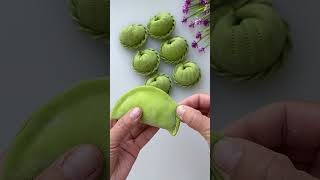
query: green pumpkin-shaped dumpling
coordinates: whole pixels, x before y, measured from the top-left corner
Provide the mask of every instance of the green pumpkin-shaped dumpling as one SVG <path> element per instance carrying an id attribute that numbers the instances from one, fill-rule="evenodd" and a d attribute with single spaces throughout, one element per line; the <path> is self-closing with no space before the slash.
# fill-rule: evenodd
<path id="1" fill-rule="evenodd" d="M 168 94 L 169 94 L 172 84 L 171 80 L 169 76 L 163 73 L 159 73 L 161 74 L 155 74 L 155 75 L 151 77 L 147 80 L 145 85 L 149 86 L 153 86 L 158 88 L 162 90 Z"/>
<path id="2" fill-rule="evenodd" d="M 215 23 L 212 31 L 211 42 L 211 65 L 217 75 L 234 79 L 238 79 L 242 80 L 262 78 L 279 67 L 286 58 L 290 45 L 290 39 L 287 25 L 276 12 L 269 1 L 265 0 L 239 0 L 217 6 L 214 10 L 214 19 Z"/>
<path id="3" fill-rule="evenodd" d="M 148 37 L 147 30 L 143 25 L 139 24 L 133 24 L 126 27 L 121 31 L 119 39 L 120 39 L 120 43 L 125 47 L 131 49 L 136 49 L 142 47 L 146 42 Z"/>
<path id="4" fill-rule="evenodd" d="M 110 4 L 109 0 L 71 0 L 71 13 L 73 17 L 74 20 L 79 24 L 81 29 L 84 31 L 88 32 L 94 36 L 96 38 L 101 38 L 105 39 L 109 38 L 109 33 L 110 23 L 109 18 Z"/>
<path id="5" fill-rule="evenodd" d="M 150 49 L 147 49 L 140 51 L 137 52 L 133 59 L 132 65 L 135 71 L 143 75 L 150 75 L 156 72 L 158 69 L 160 62 L 160 58 L 159 54 L 156 50 L 152 49 L 148 48 Z"/>
<path id="6" fill-rule="evenodd" d="M 175 136 L 179 128 L 180 124 L 180 119 L 176 116 L 176 112 L 177 104 L 168 94 L 161 90 L 155 87 L 151 86 L 140 86 L 129 91 L 122 96 L 120 98 L 116 103 L 113 109 L 111 114 L 111 118 L 116 120 L 120 118 L 125 114 L 134 108 L 137 107 L 141 108 L 143 112 L 141 122 L 148 125 L 157 127 L 165 129 L 169 131 L 171 135 Z"/>
<path id="7" fill-rule="evenodd" d="M 188 52 L 188 44 L 186 40 L 184 38 L 180 37 L 174 37 L 162 43 L 160 49 L 160 56 L 163 58 L 164 62 L 171 64 L 177 64 L 183 61 Z"/>
<path id="8" fill-rule="evenodd" d="M 164 39 L 169 37 L 173 31 L 175 27 L 175 21 L 173 16 L 169 13 L 159 13 L 151 18 L 147 26 L 150 36 L 156 39 Z"/>
<path id="9" fill-rule="evenodd" d="M 201 73 L 200 69 L 196 63 L 189 61 L 185 61 L 175 66 L 173 73 L 173 78 L 176 83 L 184 87 L 186 87 L 191 86 L 195 84 L 199 81 L 201 77 Z"/>

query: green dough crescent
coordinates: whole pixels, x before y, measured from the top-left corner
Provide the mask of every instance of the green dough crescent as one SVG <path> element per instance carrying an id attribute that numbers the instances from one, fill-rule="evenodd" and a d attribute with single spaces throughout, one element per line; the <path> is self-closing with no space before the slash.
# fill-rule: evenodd
<path id="1" fill-rule="evenodd" d="M 288 26 L 278 14 L 273 7 L 271 2 L 266 0 L 238 0 L 224 3 L 221 2 L 214 7 L 214 22 L 213 29 L 211 32 L 211 66 L 218 76 L 227 77 L 233 79 L 241 80 L 258 79 L 263 78 L 279 68 L 287 58 L 288 52 L 291 46 L 290 36 Z"/>
<path id="2" fill-rule="evenodd" d="M 97 146 L 103 154 L 105 159 L 104 170 L 104 175 L 99 179 L 104 180 L 109 178 L 109 135 L 108 131 L 109 111 L 109 79 L 98 79 L 90 81 L 83 81 L 78 85 L 53 99 L 48 103 L 32 114 L 18 133 L 5 158 L 2 177 L 1 175 L 0 180 L 30 180 L 36 177 L 52 163 L 67 151 L 81 144 L 92 144 Z"/>
<path id="3" fill-rule="evenodd" d="M 82 30 L 91 34 L 96 38 L 108 39 L 109 37 L 110 20 L 109 19 L 110 4 L 109 0 L 70 0 L 70 8 L 72 16 L 75 22 L 77 22 Z"/>
<path id="4" fill-rule="evenodd" d="M 111 116 L 112 119 L 118 119 L 131 110 L 135 107 L 141 108 L 143 112 L 142 121 L 144 123 L 153 126 L 165 129 L 169 131 L 171 135 L 175 136 L 176 135 L 180 125 L 180 119 L 176 116 L 176 112 L 177 104 L 170 96 L 163 91 L 157 88 L 150 86 L 141 86 L 131 90 L 123 95 L 116 103 L 112 111 Z"/>

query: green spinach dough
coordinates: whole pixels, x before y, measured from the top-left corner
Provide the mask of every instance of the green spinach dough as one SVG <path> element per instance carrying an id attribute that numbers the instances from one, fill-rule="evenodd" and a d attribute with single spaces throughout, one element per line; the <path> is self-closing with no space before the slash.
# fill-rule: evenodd
<path id="1" fill-rule="evenodd" d="M 150 86 L 156 87 L 162 90 L 168 94 L 169 94 L 170 90 L 172 86 L 172 82 L 170 77 L 167 75 L 163 73 L 158 73 L 160 74 L 156 74 L 151 77 L 146 81 L 145 85 Z"/>
<path id="2" fill-rule="evenodd" d="M 147 30 L 143 25 L 139 24 L 133 24 L 128 26 L 127 26 L 121 30 L 120 37 L 119 37 L 121 45 L 124 47 L 131 49 L 136 49 L 141 47 L 146 43 L 148 36 Z"/>
<path id="3" fill-rule="evenodd" d="M 99 179 L 104 180 L 109 178 L 109 131 L 108 127 L 109 115 L 109 80 L 105 79 L 98 79 L 90 81 L 83 81 L 78 85 L 53 99 L 48 103 L 32 114 L 18 133 L 5 158 L 2 177 L 1 175 L 0 180 L 30 180 L 35 178 L 52 163 L 63 154 L 67 151 L 81 144 L 92 144 L 97 146 L 103 154 L 105 159 L 104 170 L 104 175 Z"/>
<path id="4" fill-rule="evenodd" d="M 165 39 L 169 37 L 172 33 L 174 31 L 175 25 L 175 21 L 173 16 L 169 13 L 167 13 L 163 12 L 156 15 L 151 18 L 147 26 L 148 30 L 150 36 L 156 39 Z"/>
<path id="5" fill-rule="evenodd" d="M 81 30 L 85 31 L 91 34 L 96 38 L 101 38 L 106 40 L 109 39 L 109 33 L 110 23 L 109 16 L 110 8 L 110 4 L 109 0 L 71 0 L 70 3 L 70 8 L 72 16 L 75 22 L 77 22 L 80 26 Z"/>
<path id="6" fill-rule="evenodd" d="M 111 119 L 118 119 L 131 110 L 135 107 L 138 107 L 142 109 L 143 113 L 142 119 L 142 123 L 153 126 L 165 129 L 169 131 L 171 135 L 175 136 L 177 134 L 180 124 L 180 119 L 176 116 L 176 112 L 177 104 L 170 96 L 163 91 L 155 87 L 149 86 L 141 86 L 131 90 L 122 96 L 116 103 L 112 111 L 111 115 Z"/>
<path id="7" fill-rule="evenodd" d="M 213 8 L 214 14 L 213 18 L 214 22 L 213 29 L 211 33 L 211 66 L 217 75 L 220 76 L 238 80 L 262 79 L 279 68 L 287 58 L 288 52 L 291 46 L 290 37 L 287 24 L 283 20 L 277 13 L 273 7 L 271 2 L 266 0 L 230 0 L 228 1 L 218 1 Z"/>
<path id="8" fill-rule="evenodd" d="M 143 75 L 147 75 L 146 76 L 153 74 L 158 70 L 160 63 L 160 56 L 158 52 L 155 50 L 150 48 L 140 51 L 138 51 L 134 57 L 132 63 L 132 65 L 135 71 Z"/>
<path id="9" fill-rule="evenodd" d="M 176 65 L 173 71 L 173 76 L 174 82 L 175 82 L 181 86 L 186 87 L 192 86 L 196 84 L 201 78 L 201 73 L 200 69 L 197 64 L 191 61 L 185 61 L 181 63 L 177 65 Z"/>
<path id="10" fill-rule="evenodd" d="M 187 41 L 183 38 L 181 37 L 174 37 L 162 43 L 160 49 L 160 55 L 162 59 L 163 57 L 164 62 L 171 64 L 177 64 L 183 61 L 186 55 L 187 55 L 188 49 L 189 48 L 188 45 Z"/>

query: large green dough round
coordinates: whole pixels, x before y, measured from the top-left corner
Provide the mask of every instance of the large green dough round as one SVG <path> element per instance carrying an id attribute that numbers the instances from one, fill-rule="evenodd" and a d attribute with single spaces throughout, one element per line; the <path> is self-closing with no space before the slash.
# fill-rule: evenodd
<path id="1" fill-rule="evenodd" d="M 231 3 L 227 3 L 217 7 L 214 11 L 214 19 L 215 23 L 211 35 L 211 65 L 217 75 L 234 79 L 253 79 L 262 78 L 279 67 L 287 57 L 287 55 L 290 45 L 290 39 L 287 25 L 276 12 L 269 1 L 263 0 L 238 0 Z"/>
<path id="2" fill-rule="evenodd" d="M 177 103 L 167 94 L 163 91 L 155 87 L 149 86 L 141 86 L 131 90 L 126 93 L 118 100 L 113 108 L 111 115 L 111 119 L 118 119 L 120 118 L 135 107 L 138 107 L 142 109 L 143 113 L 142 119 L 142 123 L 153 126 L 165 129 L 169 131 L 171 135 L 175 136 L 176 135 L 180 125 L 180 121 L 176 114 Z"/>
<path id="3" fill-rule="evenodd" d="M 151 48 L 140 51 L 137 52 L 133 59 L 132 65 L 135 71 L 143 75 L 150 75 L 154 73 L 158 70 L 160 63 L 160 56 L 158 52 L 153 49 L 149 49 Z"/>
<path id="4" fill-rule="evenodd" d="M 97 79 L 99 80 L 85 81 L 81 82 L 80 84 L 58 96 L 32 114 L 18 133 L 13 143 L 10 147 L 6 155 L 1 180 L 30 180 L 36 177 L 51 164 L 67 151 L 79 145 L 86 144 L 92 144 L 97 146 L 103 154 L 105 159 L 104 170 L 104 175 L 99 179 L 104 180 L 109 178 L 109 135 L 108 131 L 109 111 L 109 80 L 105 79 Z"/>
<path id="5" fill-rule="evenodd" d="M 157 39 L 164 39 L 169 37 L 173 31 L 175 27 L 175 21 L 173 16 L 169 13 L 163 12 L 164 13 L 159 13 L 151 18 L 147 26 L 150 36 Z"/>
<path id="6" fill-rule="evenodd" d="M 201 77 L 201 73 L 200 69 L 197 64 L 191 61 L 185 61 L 175 66 L 174 70 L 173 71 L 173 78 L 176 83 L 182 86 L 187 87 L 191 86 L 195 84 L 199 81 Z"/>
<path id="7" fill-rule="evenodd" d="M 177 64 L 183 61 L 188 51 L 188 44 L 186 40 L 184 38 L 180 37 L 174 37 L 162 43 L 160 49 L 160 55 L 166 63 L 173 64 Z"/>
<path id="8" fill-rule="evenodd" d="M 139 24 L 134 24 L 127 26 L 121 31 L 119 39 L 120 39 L 120 43 L 125 47 L 131 49 L 136 49 L 143 46 L 146 43 L 148 35 L 147 32 L 146 28 L 143 25 Z"/>
<path id="9" fill-rule="evenodd" d="M 82 30 L 88 32 L 97 38 L 101 38 L 105 39 L 109 38 L 109 33 L 110 23 L 109 16 L 110 8 L 110 4 L 109 0 L 71 0 L 71 13 L 73 17 L 73 18 L 80 26 Z"/>
<path id="10" fill-rule="evenodd" d="M 146 81 L 145 85 L 150 86 L 156 87 L 162 90 L 168 94 L 169 94 L 170 90 L 172 86 L 172 84 L 171 80 L 169 76 L 163 73 L 158 73 L 160 74 L 156 74 L 151 77 Z"/>

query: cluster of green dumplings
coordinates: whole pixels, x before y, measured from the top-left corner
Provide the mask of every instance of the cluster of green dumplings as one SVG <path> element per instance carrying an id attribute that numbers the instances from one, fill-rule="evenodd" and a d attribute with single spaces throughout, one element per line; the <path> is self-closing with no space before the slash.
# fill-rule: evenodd
<path id="1" fill-rule="evenodd" d="M 216 74 L 223 77 L 240 80 L 259 79 L 264 77 L 279 68 L 287 58 L 287 55 L 291 45 L 289 32 L 288 31 L 288 26 L 278 14 L 273 7 L 271 1 L 267 0 L 234 0 L 222 1 L 220 0 L 215 3 L 213 18 L 214 25 L 211 34 L 211 66 Z"/>
<path id="2" fill-rule="evenodd" d="M 145 76 L 149 76 L 145 84 L 148 86 L 153 86 L 158 88 L 169 94 L 173 82 L 183 87 L 188 87 L 197 83 L 201 77 L 201 71 L 197 64 L 191 61 L 186 61 L 186 57 L 188 52 L 188 43 L 184 38 L 177 36 L 172 38 L 171 36 L 175 28 L 176 23 L 174 17 L 169 13 L 164 12 L 154 15 L 149 21 L 146 27 L 141 24 L 130 24 L 121 31 L 119 39 L 122 46 L 129 49 L 137 49 L 143 47 L 146 43 L 149 36 L 158 40 L 163 40 L 160 46 L 160 50 L 159 52 L 154 49 L 148 48 L 137 51 L 133 58 L 132 65 L 133 69 L 138 73 Z M 163 73 L 158 73 L 161 59 L 166 63 L 175 65 L 172 77 L 173 81 L 169 78 L 171 77 Z"/>

